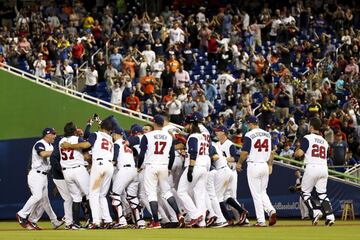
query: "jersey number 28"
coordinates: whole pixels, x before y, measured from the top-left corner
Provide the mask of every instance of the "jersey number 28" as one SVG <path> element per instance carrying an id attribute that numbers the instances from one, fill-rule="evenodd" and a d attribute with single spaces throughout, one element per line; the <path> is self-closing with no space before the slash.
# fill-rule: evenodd
<path id="1" fill-rule="evenodd" d="M 326 159 L 326 150 L 324 146 L 320 146 L 317 144 L 313 144 L 312 147 L 311 156 L 314 157 L 320 158 L 322 159 Z"/>

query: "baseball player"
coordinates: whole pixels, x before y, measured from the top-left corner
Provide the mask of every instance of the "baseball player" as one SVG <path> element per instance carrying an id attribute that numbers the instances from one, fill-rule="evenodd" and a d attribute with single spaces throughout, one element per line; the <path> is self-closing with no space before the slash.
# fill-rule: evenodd
<path id="1" fill-rule="evenodd" d="M 129 202 L 131 208 L 138 228 L 145 228 L 145 223 L 143 219 L 143 214 L 138 197 L 137 196 L 139 183 L 138 180 L 138 173 L 136 168 L 132 149 L 128 146 L 123 138 L 125 134 L 124 130 L 116 126 L 113 131 L 112 136 L 114 140 L 114 161 L 116 164 L 116 169 L 114 172 L 111 199 L 112 197 L 112 205 L 116 210 L 117 218 L 117 222 L 112 228 L 127 228 L 128 224 L 124 216 L 123 209 L 123 204 L 120 196 L 126 189 L 127 195 L 127 199 Z"/>
<path id="2" fill-rule="evenodd" d="M 90 175 L 90 182 L 89 199 L 92 212 L 93 224 L 89 227 L 93 229 L 100 228 L 102 220 L 104 220 L 103 228 L 111 228 L 112 219 L 110 215 L 106 195 L 109 189 L 114 169 L 112 162 L 114 154 L 113 153 L 113 145 L 112 138 L 110 135 L 113 128 L 112 120 L 106 119 L 101 122 L 99 132 L 91 133 L 87 141 L 81 142 L 76 144 L 72 144 L 68 142 L 63 142 L 59 147 L 66 149 L 87 149 L 91 147 L 92 155 L 92 165 Z"/>
<path id="3" fill-rule="evenodd" d="M 229 172 L 226 168 L 226 174 L 221 177 L 217 179 L 216 185 L 216 189 L 221 192 L 224 185 L 224 183 L 228 183 L 228 187 L 224 193 L 226 195 L 220 196 L 220 204 L 223 214 L 228 221 L 230 218 L 227 212 L 226 203 L 230 205 L 235 211 L 234 215 L 238 215 L 237 219 L 239 225 L 243 224 L 247 217 L 248 212 L 242 208 L 240 204 L 237 201 L 237 183 L 238 175 L 236 169 L 236 163 L 238 160 L 238 155 L 237 150 L 234 144 L 227 138 L 228 130 L 225 126 L 221 125 L 214 129 L 214 130 L 219 141 L 216 144 L 219 151 L 219 155 L 222 155 L 227 161 L 228 166 L 232 170 Z M 228 172 L 233 176 L 227 176 Z"/>
<path id="4" fill-rule="evenodd" d="M 270 174 L 272 173 L 272 166 L 274 154 L 272 150 L 271 141 L 271 137 L 269 133 L 259 128 L 258 119 L 254 116 L 248 116 L 247 121 L 250 131 L 245 134 L 244 142 L 238 163 L 237 161 L 236 169 L 240 172 L 243 161 L 247 160 L 247 177 L 250 190 L 254 203 L 257 220 L 255 226 L 262 227 L 266 227 L 264 211 L 269 215 L 269 226 L 276 224 L 276 210 L 272 205 L 266 191 Z"/>
<path id="5" fill-rule="evenodd" d="M 81 151 L 76 149 L 65 148 L 61 147 L 61 143 L 67 142 L 71 144 L 77 144 L 85 141 L 75 135 L 77 128 L 73 122 L 68 122 L 64 127 L 64 137 L 60 140 L 59 144 L 60 162 L 62 169 L 65 181 L 69 190 L 71 197 L 73 201 L 72 206 L 72 210 L 73 222 L 71 226 L 71 230 L 78 230 L 81 228 L 80 223 L 80 210 L 83 196 L 88 197 L 89 193 L 89 174 L 85 166 L 85 160 L 83 155 Z"/>
<path id="6" fill-rule="evenodd" d="M 138 168 L 141 169 L 143 161 L 145 165 L 144 174 L 144 179 L 145 191 L 147 195 L 153 217 L 153 222 L 148 226 L 151 228 L 161 228 L 158 216 L 157 188 L 159 185 L 162 197 L 166 199 L 177 215 L 180 227 L 185 227 L 184 217 L 180 213 L 177 203 L 171 192 L 170 186 L 167 180 L 168 176 L 168 171 L 171 170 L 175 156 L 172 136 L 167 132 L 161 129 L 164 125 L 164 118 L 160 115 L 156 115 L 154 118 L 154 131 L 148 132 L 142 137 L 140 145 L 140 152 L 138 162 Z"/>
<path id="7" fill-rule="evenodd" d="M 52 175 L 54 183 L 56 186 L 57 190 L 64 201 L 64 216 L 63 220 L 65 221 L 65 229 L 71 229 L 73 223 L 72 210 L 72 204 L 73 200 L 71 196 L 70 192 L 64 178 L 61 165 L 60 164 L 60 152 L 58 147 L 54 147 L 54 150 L 50 158 L 51 168 Z M 61 139 L 61 138 L 55 140 L 54 145 L 54 146 L 58 146 Z"/>
<path id="8" fill-rule="evenodd" d="M 329 146 L 326 140 L 320 135 L 321 121 L 319 118 L 312 118 L 310 121 L 310 134 L 304 136 L 301 142 L 301 148 L 294 153 L 297 158 L 304 156 L 305 170 L 302 181 L 301 189 L 303 198 L 309 210 L 313 225 L 317 225 L 318 222 L 324 214 L 326 217 L 325 225 L 331 226 L 335 223 L 335 219 L 330 201 L 327 195 L 327 181 L 328 177 L 327 154 Z M 318 200 L 320 201 L 320 208 L 316 203 L 317 199 L 312 196 L 311 193 L 314 187 L 316 191 Z"/>
<path id="9" fill-rule="evenodd" d="M 42 139 L 41 139 L 35 143 L 32 149 L 32 156 L 30 166 L 30 170 L 27 177 L 29 187 L 32 195 L 20 211 L 16 213 L 16 217 L 19 223 L 22 227 L 34 230 L 40 230 L 41 228 L 37 226 L 37 222 L 42 215 L 43 211 L 47 213 L 55 229 L 61 226 L 64 222 L 58 221 L 56 215 L 51 207 L 48 195 L 48 180 L 47 176 L 51 168 L 50 159 L 53 149 L 53 143 L 56 137 L 56 132 L 54 128 L 45 128 L 42 133 Z M 32 218 L 29 217 L 30 214 L 33 214 Z"/>
<path id="10" fill-rule="evenodd" d="M 182 202 L 186 211 L 190 216 L 191 220 L 188 226 L 193 226 L 197 225 L 201 227 L 205 227 L 206 205 L 206 187 L 208 171 L 210 167 L 209 144 L 209 140 L 202 133 L 199 127 L 199 114 L 193 114 L 193 116 L 187 119 L 185 129 L 190 135 L 186 144 L 189 157 L 185 161 L 185 169 L 180 179 L 178 187 L 178 195 Z M 194 201 L 189 195 L 193 193 Z"/>

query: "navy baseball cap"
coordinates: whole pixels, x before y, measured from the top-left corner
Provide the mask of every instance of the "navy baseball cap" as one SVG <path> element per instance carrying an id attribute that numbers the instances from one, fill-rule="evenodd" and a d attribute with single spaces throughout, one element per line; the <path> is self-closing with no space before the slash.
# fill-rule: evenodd
<path id="1" fill-rule="evenodd" d="M 247 123 L 258 124 L 258 118 L 256 116 L 252 115 L 248 116 L 248 117 L 246 121 Z"/>
<path id="2" fill-rule="evenodd" d="M 189 117 L 189 115 L 185 117 L 184 122 L 186 124 L 188 124 L 194 122 L 194 121 L 191 115 Z"/>
<path id="3" fill-rule="evenodd" d="M 221 125 L 217 127 L 213 130 L 216 132 L 223 132 L 227 134 L 228 132 L 228 128 L 225 126 L 223 125 Z"/>
<path id="4" fill-rule="evenodd" d="M 155 115 L 153 119 L 154 123 L 155 123 L 160 126 L 162 126 L 164 124 L 164 120 L 163 116 L 159 115 Z"/>
<path id="5" fill-rule="evenodd" d="M 121 128 L 117 126 L 113 129 L 113 133 L 123 135 L 124 136 L 125 135 L 125 131 Z"/>
<path id="6" fill-rule="evenodd" d="M 204 119 L 204 117 L 202 113 L 198 111 L 195 111 L 192 115 L 192 119 L 196 122 L 202 122 Z"/>
<path id="7" fill-rule="evenodd" d="M 132 125 L 130 130 L 131 130 L 132 133 L 142 133 L 143 131 L 143 127 L 139 126 L 141 125 L 135 124 L 133 125 Z"/>
<path id="8" fill-rule="evenodd" d="M 43 137 L 47 135 L 48 134 L 56 134 L 56 132 L 54 128 L 47 127 L 49 128 L 46 128 L 43 130 L 42 135 Z"/>

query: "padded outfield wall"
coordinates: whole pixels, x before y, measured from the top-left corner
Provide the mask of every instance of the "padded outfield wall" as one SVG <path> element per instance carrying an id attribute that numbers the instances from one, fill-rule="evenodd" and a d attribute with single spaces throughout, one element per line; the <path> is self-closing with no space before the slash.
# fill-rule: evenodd
<path id="1" fill-rule="evenodd" d="M 29 196 L 30 192 L 27 186 L 27 168 L 30 158 L 32 146 L 41 136 L 42 129 L 46 127 L 54 127 L 58 134 L 62 134 L 65 123 L 70 121 L 74 121 L 78 127 L 84 128 L 89 117 L 96 113 L 103 118 L 110 115 L 114 115 L 119 122 L 121 126 L 127 129 L 134 123 L 144 123 L 139 120 L 124 115 L 118 114 L 93 104 L 72 97 L 65 94 L 48 88 L 1 70 L 0 71 L 0 181 L 0 219 L 9 218 L 13 218 L 15 213 L 25 202 Z M 57 212 L 60 212 L 61 204 L 56 204 L 59 197 L 55 197 L 51 194 L 53 186 L 52 183 L 49 188 L 51 198 L 56 201 L 54 207 Z M 93 127 L 92 131 L 96 131 L 96 127 Z"/>
<path id="2" fill-rule="evenodd" d="M 122 127 L 126 128 L 139 121 L 120 114 L 115 114 L 108 110 L 79 100 L 0 70 L 0 188 L 0 219 L 13 219 L 16 213 L 24 204 L 30 195 L 27 185 L 27 167 L 30 159 L 31 149 L 33 145 L 40 137 L 42 129 L 49 126 L 55 127 L 60 135 L 65 122 L 73 121 L 80 127 L 84 127 L 87 119 L 95 112 L 102 117 L 114 114 Z M 268 192 L 270 198 L 278 212 L 279 217 L 299 217 L 300 213 L 298 204 L 299 194 L 289 194 L 288 187 L 294 184 L 295 180 L 294 175 L 295 167 L 290 167 L 283 164 L 276 164 L 269 179 Z M 340 180 L 329 179 L 328 188 L 328 194 L 333 204 L 336 215 L 340 215 L 342 202 L 347 200 L 354 201 L 356 215 L 360 214 L 360 187 L 353 184 L 347 184 Z M 245 164 L 243 171 L 238 174 L 238 191 L 237 196 L 239 200 L 249 211 L 253 218 L 255 213 L 247 181 Z M 49 180 L 49 195 L 53 208 L 59 217 L 63 217 L 63 210 L 62 201 L 59 195 L 53 195 L 54 184 Z"/>

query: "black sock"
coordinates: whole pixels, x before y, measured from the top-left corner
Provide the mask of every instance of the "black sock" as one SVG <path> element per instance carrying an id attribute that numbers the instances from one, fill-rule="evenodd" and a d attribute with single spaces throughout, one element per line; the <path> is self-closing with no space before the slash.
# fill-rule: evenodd
<path id="1" fill-rule="evenodd" d="M 153 202 L 149 202 L 153 218 L 154 221 L 157 222 L 159 221 L 158 216 L 158 202 L 156 201 L 151 201 Z"/>
<path id="2" fill-rule="evenodd" d="M 73 223 L 77 225 L 80 225 L 80 211 L 81 203 L 79 202 L 73 202 L 72 207 L 73 219 Z"/>
<path id="3" fill-rule="evenodd" d="M 88 220 L 90 220 L 91 223 L 92 221 L 92 217 L 90 205 L 89 200 L 87 200 L 86 197 L 84 201 L 83 199 L 82 205 L 84 213 L 85 218 L 86 222 Z"/>
<path id="4" fill-rule="evenodd" d="M 232 198 L 228 198 L 226 202 L 228 204 L 232 207 L 234 208 L 240 213 L 244 212 L 244 210 L 239 203 Z"/>
<path id="5" fill-rule="evenodd" d="M 226 220 L 230 220 L 230 217 L 227 210 L 225 202 L 220 202 L 220 204 L 219 202 L 222 213 Z"/>
<path id="6" fill-rule="evenodd" d="M 177 204 L 174 196 L 171 196 L 171 197 L 167 199 L 167 201 L 172 208 L 175 212 L 176 214 L 180 214 L 180 211 Z"/>

